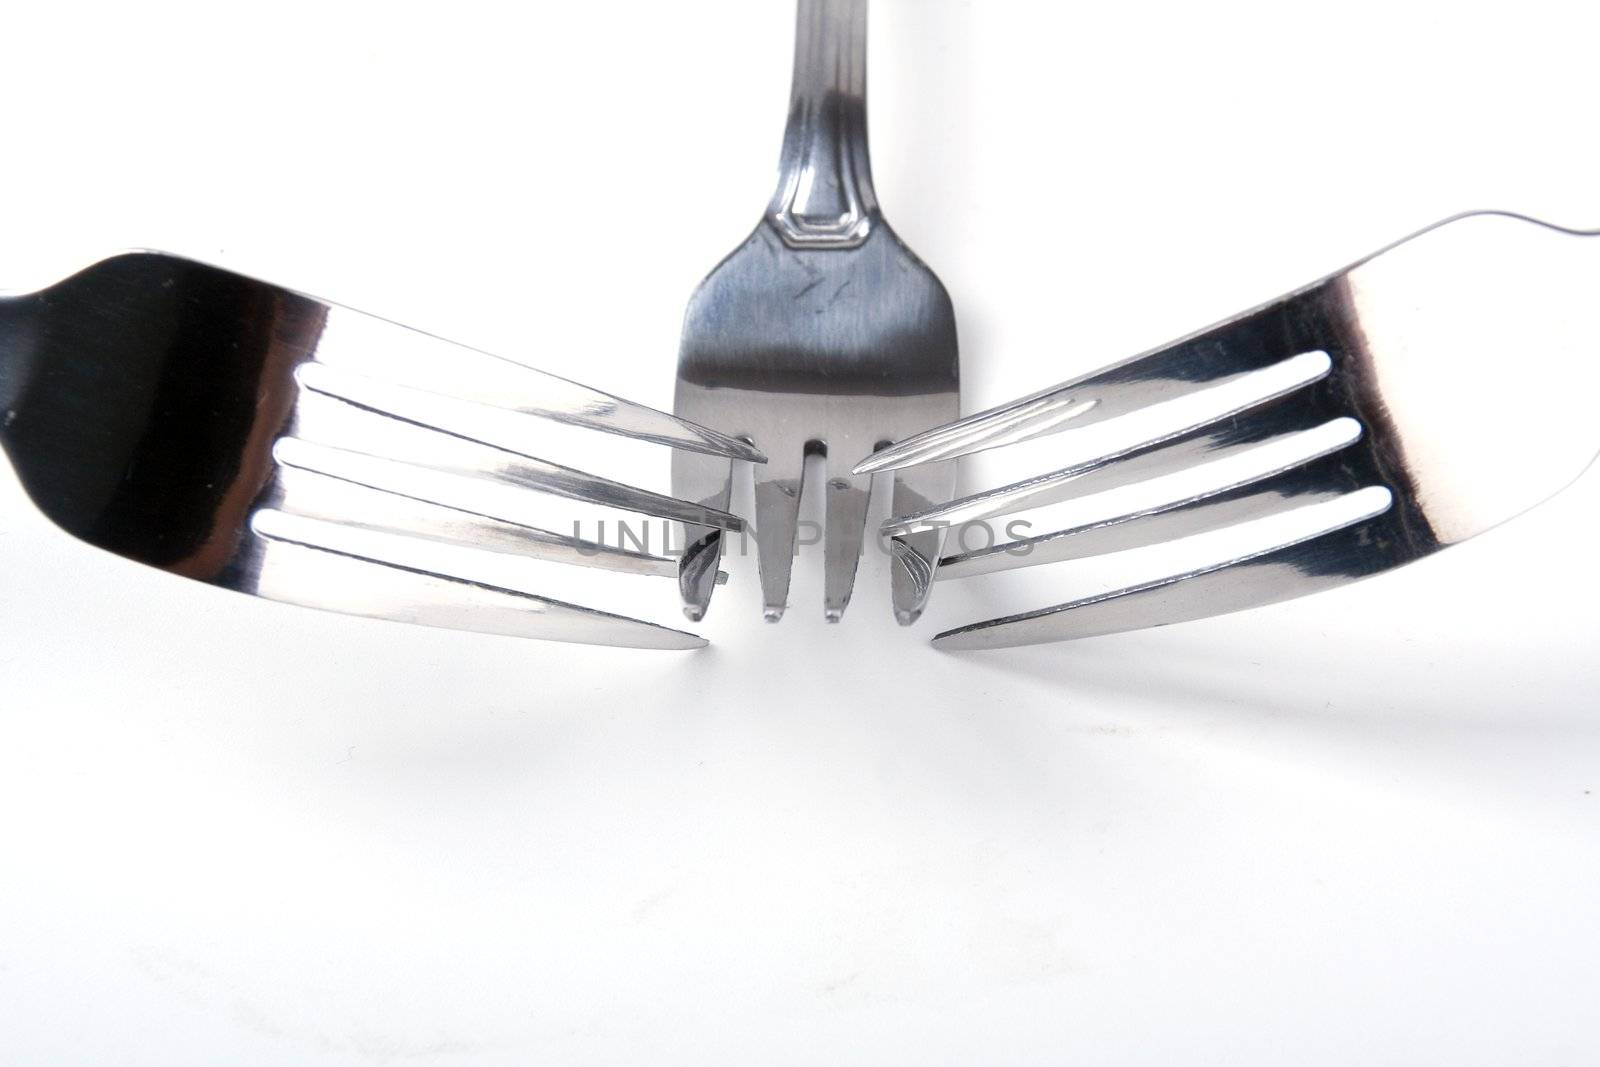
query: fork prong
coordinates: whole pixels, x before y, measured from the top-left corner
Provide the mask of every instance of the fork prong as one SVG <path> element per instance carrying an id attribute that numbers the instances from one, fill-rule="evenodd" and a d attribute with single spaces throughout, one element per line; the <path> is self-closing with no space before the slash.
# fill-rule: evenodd
<path id="1" fill-rule="evenodd" d="M 805 460 L 804 445 L 794 441 L 791 447 L 781 447 L 774 442 L 766 464 L 756 469 L 754 492 L 755 516 L 755 534 L 763 598 L 763 613 L 767 622 L 779 622 L 786 609 L 794 555 Z"/>
<path id="2" fill-rule="evenodd" d="M 500 433 L 473 421 L 470 402 L 339 372 L 310 363 L 299 369 L 300 382 L 305 388 L 374 413 L 427 430 L 482 444 L 506 457 L 471 468 L 436 468 L 457 475 L 485 478 L 570 499 L 612 507 L 674 521 L 734 530 L 742 529 L 743 520 L 727 512 L 628 485 L 533 456 Z M 320 448 L 321 461 L 338 465 L 377 459 L 345 450 Z"/>
<path id="3" fill-rule="evenodd" d="M 518 506 L 522 493 L 497 494 L 480 492 L 484 480 L 386 458 L 351 452 L 291 437 L 277 441 L 272 454 L 280 466 L 304 479 L 321 479 L 339 490 L 298 491 L 318 484 L 294 479 L 281 510 L 451 544 L 464 544 L 499 552 L 624 573 L 676 577 L 679 562 L 669 557 L 560 533 L 530 523 Z"/>
<path id="4" fill-rule="evenodd" d="M 402 561 L 410 537 L 373 535 L 375 531 L 264 508 L 252 515 L 252 531 L 268 541 L 311 553 L 293 568 L 294 580 L 278 582 L 274 568 L 264 567 L 255 592 L 270 599 L 349 614 L 446 628 L 564 642 L 658 649 L 692 649 L 706 646 L 705 638 L 651 623 L 477 581 L 461 575 L 427 569 Z M 312 571 L 321 571 L 321 580 L 311 580 Z"/>
<path id="5" fill-rule="evenodd" d="M 935 527 L 893 536 L 890 543 L 892 565 L 891 578 L 891 600 L 896 621 L 904 626 L 917 622 L 926 607 L 946 539 L 947 529 Z M 946 496 L 954 490 L 956 473 L 954 461 L 945 461 L 897 471 L 894 475 L 893 507 L 896 511 L 925 508 L 930 500 Z"/>
<path id="6" fill-rule="evenodd" d="M 539 372 L 518 363 L 519 369 L 540 375 L 542 379 L 530 399 L 512 401 L 515 410 L 634 439 L 699 453 L 756 463 L 765 463 L 766 456 L 750 442 L 647 406 L 628 401 L 568 380 Z"/>
<path id="7" fill-rule="evenodd" d="M 669 577 L 677 575 L 677 561 L 668 557 L 579 538 L 515 520 L 496 518 L 473 508 L 422 500 L 414 495 L 390 493 L 355 483 L 309 472 L 290 479 L 278 511 L 448 545 L 468 546 L 486 551 L 629 574 Z M 306 493 L 307 479 L 320 479 L 338 487 L 332 492 Z"/>
<path id="8" fill-rule="evenodd" d="M 937 634 L 932 643 L 945 650 L 966 650 L 1014 647 L 1110 634 L 1195 620 L 1274 603 L 1340 586 L 1413 560 L 1436 550 L 1439 544 L 1401 520 L 1391 494 L 1385 493 L 1382 503 L 1327 530 L 1216 565 L 1055 606 L 960 627 Z"/>
<path id="9" fill-rule="evenodd" d="M 714 577 L 718 572 L 723 549 L 723 531 L 703 525 L 686 525 L 683 530 L 684 546 L 678 565 L 678 583 L 684 614 L 690 621 L 700 622 L 706 614 L 715 589 Z M 731 461 L 711 456 L 681 452 L 673 455 L 672 483 L 675 494 L 725 513 L 731 502 L 733 467 Z"/>
<path id="10" fill-rule="evenodd" d="M 864 539 L 871 488 L 871 477 L 851 474 L 850 465 L 857 452 L 850 439 L 834 435 L 830 439 L 826 457 L 825 494 L 826 526 L 824 542 L 825 568 L 824 615 L 828 622 L 840 621 L 851 598 Z"/>
<path id="11" fill-rule="evenodd" d="M 542 371 L 518 360 L 468 347 L 367 314 L 336 306 L 332 309 L 318 344 L 318 363 L 356 375 L 387 378 L 395 367 L 424 389 L 476 403 L 680 449 L 757 462 L 765 457 L 750 443 L 699 424 Z"/>
<path id="12" fill-rule="evenodd" d="M 1365 472 L 1343 453 L 1360 438 L 1360 425 L 1352 419 L 1346 436 L 1315 455 L 1192 496 L 1155 507 L 1134 510 L 1044 534 L 950 556 L 941 561 L 937 577 L 948 580 L 1078 559 L 1154 545 L 1265 518 L 1336 498 L 1360 488 Z"/>
<path id="13" fill-rule="evenodd" d="M 655 493 L 531 456 L 500 450 L 496 459 L 472 466 L 423 466 L 292 438 L 283 438 L 273 449 L 276 461 L 294 467 L 447 506 L 451 493 L 450 479 L 479 480 L 617 509 L 676 522 L 712 526 L 725 530 L 742 530 L 743 518 L 659 493 Z"/>
<path id="14" fill-rule="evenodd" d="M 1314 428 L 1319 421 L 1332 418 L 1337 405 L 1325 390 L 1300 384 L 1268 397 L 1256 398 L 1221 415 L 1210 417 L 1158 438 L 1112 451 L 1058 470 L 891 518 L 882 526 L 885 534 L 898 534 L 932 523 L 957 525 L 1083 497 L 1184 470 L 1199 463 L 1222 460 Z"/>
<path id="15" fill-rule="evenodd" d="M 1090 425 L 1147 406 L 1179 398 L 1222 384 L 1317 347 L 1305 319 L 1314 310 L 1317 287 L 1310 287 L 1162 347 L 1014 401 L 905 438 L 857 463 L 856 473 L 871 473 L 957 457 L 1041 437 L 1069 428 Z"/>

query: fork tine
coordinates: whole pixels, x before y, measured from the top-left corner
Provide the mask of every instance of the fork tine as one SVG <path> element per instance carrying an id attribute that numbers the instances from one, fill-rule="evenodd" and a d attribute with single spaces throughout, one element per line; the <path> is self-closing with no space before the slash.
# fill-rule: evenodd
<path id="1" fill-rule="evenodd" d="M 968 650 L 1013 647 L 1110 634 L 1194 620 L 1274 603 L 1340 586 L 1426 555 L 1440 546 L 1427 533 L 1404 521 L 1389 492 L 1384 501 L 1362 514 L 1321 532 L 1216 565 L 1060 605 L 960 627 L 937 634 L 932 643 L 945 650 Z"/>
<path id="2" fill-rule="evenodd" d="M 484 465 L 482 470 L 455 469 L 454 474 L 484 477 L 567 498 L 671 520 L 738 531 L 745 522 L 736 515 L 638 488 L 532 456 L 521 446 L 471 417 L 474 403 L 369 378 L 308 363 L 296 372 L 301 386 L 366 411 L 441 434 L 479 443 L 516 459 Z M 324 454 L 332 463 L 338 450 Z"/>
<path id="3" fill-rule="evenodd" d="M 847 437 L 836 436 L 829 441 L 826 456 L 825 494 L 826 526 L 824 541 L 825 567 L 824 616 L 828 622 L 839 622 L 851 599 L 864 539 L 872 481 L 870 476 L 855 476 L 850 469 L 851 461 L 857 453 L 857 444 Z"/>
<path id="4" fill-rule="evenodd" d="M 367 522 L 344 515 L 336 517 L 312 513 L 297 507 L 282 509 L 283 513 L 335 522 L 345 526 L 373 533 L 401 536 L 448 546 L 464 546 L 486 551 L 503 553 L 524 559 L 538 559 L 641 576 L 676 577 L 677 561 L 667 557 L 569 537 L 542 528 L 525 526 L 474 516 L 448 522 L 430 521 L 415 523 Z M 719 585 L 725 580 L 726 574 L 716 575 Z"/>
<path id="5" fill-rule="evenodd" d="M 758 561 L 763 597 L 763 613 L 767 622 L 779 622 L 786 609 L 794 554 L 806 451 L 800 442 L 792 442 L 793 447 L 782 447 L 780 442 L 774 442 L 766 465 L 757 468 L 754 487 L 755 527 Z"/>
<path id="6" fill-rule="evenodd" d="M 518 493 L 497 500 L 475 491 L 483 479 L 463 477 L 386 458 L 353 453 L 287 437 L 276 444 L 273 457 L 283 468 L 340 485 L 339 494 L 291 492 L 279 508 L 291 513 L 450 544 L 467 544 L 493 551 L 625 573 L 658 576 L 676 576 L 677 560 L 557 532 L 523 521 L 512 504 Z M 395 506 L 395 500 L 423 505 L 419 507 Z M 352 485 L 371 492 L 349 492 Z"/>
<path id="7" fill-rule="evenodd" d="M 856 473 L 872 473 L 967 455 L 1052 434 L 1066 428 L 1090 425 L 1150 405 L 1186 396 L 1230 381 L 1316 348 L 1308 320 L 1317 310 L 1321 283 L 1162 347 L 1017 400 L 913 435 L 865 458 L 855 466 Z"/>
<path id="8" fill-rule="evenodd" d="M 762 463 L 764 455 L 748 441 L 540 370 L 515 359 L 475 349 L 351 309 L 334 306 L 317 345 L 317 365 L 361 377 L 393 377 L 397 369 L 426 390 L 471 402 L 680 449 Z M 471 372 L 462 372 L 462 364 L 471 364 Z"/>
<path id="9" fill-rule="evenodd" d="M 715 589 L 714 577 L 718 572 L 723 549 L 723 535 L 721 529 L 700 525 L 686 525 L 683 532 L 685 543 L 677 570 L 680 596 L 685 616 L 692 622 L 700 622 L 707 612 Z M 692 501 L 725 513 L 731 502 L 733 467 L 732 462 L 714 457 L 689 453 L 676 453 L 673 457 L 672 485 L 675 493 Z"/>
<path id="10" fill-rule="evenodd" d="M 706 640 L 697 635 L 532 594 L 475 581 L 461 575 L 421 569 L 375 549 L 369 530 L 264 508 L 251 517 L 252 530 L 265 540 L 311 553 L 296 564 L 294 581 L 278 583 L 273 568 L 264 568 L 257 594 L 283 602 L 374 618 L 510 636 L 621 647 L 688 650 L 706 646 Z M 378 540 L 403 551 L 407 537 L 383 537 Z M 324 581 L 308 580 L 307 567 L 323 570 Z"/>
<path id="11" fill-rule="evenodd" d="M 461 481 L 479 480 L 607 507 L 679 522 L 738 531 L 744 526 L 743 518 L 659 493 L 655 493 L 530 456 L 509 452 L 509 458 L 472 467 L 423 466 L 288 437 L 275 444 L 272 453 L 279 463 L 304 470 L 447 507 L 467 488 Z"/>
<path id="12" fill-rule="evenodd" d="M 513 402 L 514 409 L 524 413 L 688 451 L 756 463 L 765 463 L 766 456 L 750 442 L 647 406 L 628 401 L 565 379 L 539 372 L 518 363 L 520 369 L 541 375 L 536 401 Z"/>
<path id="13" fill-rule="evenodd" d="M 1276 515 L 1342 496 L 1361 487 L 1368 474 L 1343 452 L 1360 439 L 1360 425 L 1351 418 L 1347 436 L 1312 456 L 1187 498 L 1040 535 L 951 556 L 941 561 L 937 577 L 950 580 L 1012 569 L 1042 565 L 1154 545 Z"/>
<path id="14" fill-rule="evenodd" d="M 889 541 L 892 560 L 891 595 L 895 619 L 903 626 L 916 622 L 926 608 L 947 535 L 946 529 L 937 527 L 896 535 Z M 914 469 L 902 469 L 894 473 L 893 507 L 897 510 L 925 508 L 930 500 L 945 497 L 954 490 L 956 473 L 954 460 L 923 465 Z"/>
<path id="15" fill-rule="evenodd" d="M 1334 420 L 1337 403 L 1327 390 L 1302 383 L 1160 437 L 1085 460 L 1062 469 L 892 518 L 884 524 L 883 533 L 898 534 L 932 523 L 957 525 L 1087 496 L 1187 469 L 1198 463 L 1221 460 L 1315 428 L 1319 420 Z"/>

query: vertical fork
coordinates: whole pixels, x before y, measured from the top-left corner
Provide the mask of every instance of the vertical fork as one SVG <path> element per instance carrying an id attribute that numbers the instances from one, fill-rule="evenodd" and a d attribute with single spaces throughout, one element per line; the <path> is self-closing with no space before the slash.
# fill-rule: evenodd
<path id="1" fill-rule="evenodd" d="M 857 460 L 884 445 L 958 414 L 959 376 L 954 316 L 948 295 L 935 275 L 902 243 L 883 219 L 873 186 L 866 130 L 866 0 L 799 0 L 794 78 L 776 191 L 757 229 L 698 288 L 687 309 L 680 353 L 675 413 L 759 444 L 769 460 L 754 478 L 755 530 L 765 618 L 777 622 L 787 606 L 806 456 L 824 457 L 826 498 L 824 615 L 838 622 L 850 601 L 865 534 L 872 478 L 851 471 Z M 921 530 L 894 537 L 892 595 L 896 619 L 907 625 L 922 613 L 944 532 Z M 690 527 L 679 574 L 686 615 L 698 621 L 707 609 L 722 548 L 722 531 Z M 674 494 L 724 511 L 730 502 L 733 468 L 717 457 L 677 455 L 673 463 Z M 946 462 L 899 473 L 893 506 L 898 514 L 948 497 L 954 487 L 954 465 Z"/>

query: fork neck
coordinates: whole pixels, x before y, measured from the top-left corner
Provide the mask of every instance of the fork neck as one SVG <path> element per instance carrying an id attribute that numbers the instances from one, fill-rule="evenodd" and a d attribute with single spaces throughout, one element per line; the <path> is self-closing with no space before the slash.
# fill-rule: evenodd
<path id="1" fill-rule="evenodd" d="M 791 101 L 780 163 L 778 187 L 768 217 L 787 245 L 798 248 L 852 248 L 864 243 L 878 214 L 869 158 L 865 109 L 867 0 L 799 0 Z"/>

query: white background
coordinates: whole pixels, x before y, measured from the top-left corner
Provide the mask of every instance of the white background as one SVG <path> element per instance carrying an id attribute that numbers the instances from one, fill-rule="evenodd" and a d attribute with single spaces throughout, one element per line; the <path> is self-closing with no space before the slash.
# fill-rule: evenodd
<path id="1" fill-rule="evenodd" d="M 816 550 L 802 557 L 789 618 L 763 627 L 751 561 L 738 560 L 705 628 L 715 646 L 690 654 L 575 649 L 336 617 L 239 597 L 125 564 L 66 539 L 30 509 L 7 471 L 0 499 L 0 1061 L 22 1065 L 686 1063 L 1583 1064 L 1600 1057 L 1600 716 L 1594 615 L 1599 475 L 1507 528 L 1381 580 L 1246 615 L 1065 646 L 953 656 L 926 647 L 933 628 L 1052 602 L 1094 580 L 1094 565 L 1019 582 L 949 584 L 916 632 L 893 627 L 877 559 L 842 626 L 823 626 Z M 669 406 L 681 308 L 698 279 L 753 226 L 770 191 L 787 91 L 792 12 L 782 0 L 531 5 L 24 5 L 7 11 L 1 49 L 0 285 L 132 244 L 189 254 Z M 1096 4 L 875 0 L 871 116 L 879 191 L 890 219 L 950 286 L 958 312 L 972 410 L 1216 321 L 1461 209 L 1495 206 L 1600 227 L 1594 9 L 1576 4 Z M 1507 404 L 1530 404 L 1561 371 L 1510 351 L 1460 373 L 1505 376 Z M 620 606 L 669 623 L 678 616 L 670 583 L 639 579 Z M 969 470 L 969 486 L 1024 473 L 1022 457 L 993 456 Z M 665 463 L 633 475 L 665 488 Z"/>

